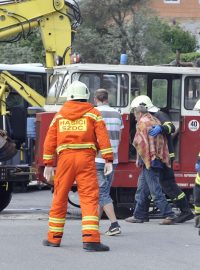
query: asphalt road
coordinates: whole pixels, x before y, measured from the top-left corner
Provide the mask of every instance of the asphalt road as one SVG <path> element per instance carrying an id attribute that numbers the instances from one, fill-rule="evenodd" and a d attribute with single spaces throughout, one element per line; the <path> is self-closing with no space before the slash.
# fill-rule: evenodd
<path id="1" fill-rule="evenodd" d="M 13 195 L 12 201 L 8 208 L 0 214 L 0 270 L 70 270 L 68 269 L 77 270 L 105 270 L 109 269 L 130 270 L 198 270 L 200 267 L 200 260 L 199 256 L 200 246 L 200 236 L 198 236 L 198 230 L 194 228 L 194 221 L 189 221 L 183 224 L 179 225 L 162 226 L 158 224 L 159 220 L 150 220 L 150 222 L 142 224 L 133 224 L 127 223 L 123 220 L 119 220 L 122 230 L 122 234 L 118 236 L 110 237 L 103 235 L 109 226 L 109 220 L 102 220 L 100 223 L 100 230 L 102 238 L 102 242 L 110 246 L 111 252 L 95 253 L 90 253 L 86 252 L 82 249 L 81 238 L 81 228 L 80 211 L 70 207 L 65 227 L 65 232 L 62 243 L 60 248 L 43 247 L 41 243 L 46 236 L 48 219 L 48 212 L 51 201 L 52 195 L 49 190 L 42 190 L 23 193 L 18 193 Z"/>

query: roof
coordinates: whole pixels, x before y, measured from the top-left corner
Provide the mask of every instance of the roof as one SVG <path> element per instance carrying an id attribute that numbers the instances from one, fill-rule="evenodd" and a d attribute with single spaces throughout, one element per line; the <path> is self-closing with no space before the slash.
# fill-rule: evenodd
<path id="1" fill-rule="evenodd" d="M 13 71 L 18 71 L 29 72 L 33 72 L 46 73 L 46 71 L 43 65 L 39 63 L 30 63 L 28 64 L 0 64 L 0 70 Z"/>

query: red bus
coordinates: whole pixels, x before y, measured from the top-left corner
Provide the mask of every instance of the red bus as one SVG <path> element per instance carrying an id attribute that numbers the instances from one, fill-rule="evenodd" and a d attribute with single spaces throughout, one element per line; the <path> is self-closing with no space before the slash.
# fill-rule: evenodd
<path id="1" fill-rule="evenodd" d="M 55 113 L 65 101 L 64 95 L 65 87 L 75 80 L 79 80 L 87 85 L 91 93 L 90 100 L 93 104 L 94 91 L 99 88 L 104 88 L 108 90 L 110 105 L 116 109 L 122 114 L 124 126 L 119 152 L 119 162 L 114 177 L 111 193 L 116 207 L 120 209 L 120 207 L 129 209 L 132 205 L 134 200 L 134 194 L 136 190 L 139 171 L 135 166 L 136 152 L 131 143 L 135 133 L 135 120 L 133 115 L 130 111 L 130 105 L 133 98 L 140 94 L 147 94 L 152 100 L 153 104 L 157 106 L 169 115 L 176 128 L 174 139 L 175 156 L 174 169 L 177 183 L 185 192 L 190 200 L 194 184 L 195 172 L 194 166 L 196 157 L 199 151 L 200 121 L 200 116 L 199 112 L 193 110 L 194 105 L 200 97 L 200 68 L 191 67 L 151 66 L 112 65 L 96 64 L 75 64 L 73 65 L 56 67 L 51 78 L 50 88 L 47 97 L 45 108 L 46 112 L 37 114 L 36 166 L 41 180 L 43 168 L 42 159 L 42 147 L 48 126 Z"/>

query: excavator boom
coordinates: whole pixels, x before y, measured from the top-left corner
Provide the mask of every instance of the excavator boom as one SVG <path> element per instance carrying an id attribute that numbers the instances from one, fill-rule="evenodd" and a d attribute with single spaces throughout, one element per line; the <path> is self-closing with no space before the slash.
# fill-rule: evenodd
<path id="1" fill-rule="evenodd" d="M 45 104 L 45 98 L 37 92 L 27 85 L 12 75 L 7 71 L 2 71 L 0 74 L 0 97 L 1 99 L 5 92 L 6 96 L 8 92 L 7 87 L 9 86 L 16 90 L 17 91 L 19 95 L 23 97 L 31 106 L 36 106 L 43 107 Z M 1 115 L 6 113 L 2 113 L 2 109 L 1 111 Z M 4 105 L 4 104 L 5 103 L 1 104 Z"/>
<path id="2" fill-rule="evenodd" d="M 80 15 L 78 7 L 65 0 L 23 0 L 19 1 L 13 0 L 7 1 L 0 1 L 0 41 L 9 41 L 8 38 L 12 41 L 14 36 L 17 39 L 21 37 L 27 38 L 33 28 L 39 28 L 46 56 L 46 67 L 48 68 L 62 64 L 70 64 L 70 56 L 71 50 L 72 34 L 76 29 L 78 22 L 74 24 L 73 20 L 76 18 L 80 19 Z M 72 14 L 70 13 L 71 9 L 73 10 Z"/>

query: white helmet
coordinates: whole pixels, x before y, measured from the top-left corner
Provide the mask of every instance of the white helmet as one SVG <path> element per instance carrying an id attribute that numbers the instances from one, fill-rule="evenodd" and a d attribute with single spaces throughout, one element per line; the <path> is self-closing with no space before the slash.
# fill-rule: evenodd
<path id="1" fill-rule="evenodd" d="M 196 103 L 193 109 L 194 110 L 200 110 L 200 98 Z"/>
<path id="2" fill-rule="evenodd" d="M 67 100 L 71 100 L 84 99 L 88 100 L 90 96 L 90 92 L 86 85 L 83 83 L 79 81 L 75 81 L 70 85 L 69 85 L 66 91 L 67 93 Z"/>
<path id="3" fill-rule="evenodd" d="M 153 104 L 151 100 L 148 96 L 144 95 L 139 95 L 141 96 L 137 96 L 136 99 L 135 97 L 131 103 L 131 108 L 135 108 L 141 105 L 145 106 L 147 108 L 148 112 L 158 112 L 159 110 L 159 108 L 153 105 Z"/>

